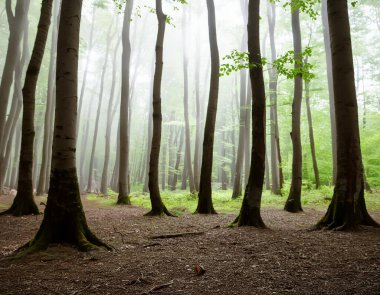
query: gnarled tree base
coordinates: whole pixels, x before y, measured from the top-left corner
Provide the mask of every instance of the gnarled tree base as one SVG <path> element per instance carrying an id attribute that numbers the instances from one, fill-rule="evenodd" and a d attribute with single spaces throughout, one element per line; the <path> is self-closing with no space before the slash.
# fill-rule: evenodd
<path id="1" fill-rule="evenodd" d="M 196 214 L 217 214 L 217 213 L 214 208 L 213 205 L 211 197 L 203 197 L 199 195 L 198 196 L 198 205 L 196 211 L 193 213 Z"/>
<path id="2" fill-rule="evenodd" d="M 301 207 L 301 203 L 298 199 L 298 201 L 290 196 L 289 196 L 285 204 L 284 209 L 286 211 L 292 213 L 296 213 L 303 212 L 302 205 Z"/>
<path id="3" fill-rule="evenodd" d="M 365 203 L 364 196 L 360 196 L 356 204 L 352 202 L 338 201 L 343 198 L 338 198 L 337 192 L 335 190 L 332 200 L 324 217 L 316 224 L 315 229 L 322 229 L 343 231 L 344 230 L 355 230 L 361 225 L 371 226 L 376 227 L 380 227 L 380 226 L 368 213 Z"/>
<path id="4" fill-rule="evenodd" d="M 120 196 L 119 194 L 117 201 L 117 205 L 131 205 L 131 201 L 129 196 Z"/>
<path id="5" fill-rule="evenodd" d="M 13 202 L 13 203 L 9 209 L 5 211 L 0 213 L 0 215 L 8 215 L 19 216 L 32 215 L 36 215 L 40 214 L 39 210 L 34 200 L 33 196 L 22 195 L 22 193 L 17 193 L 17 194 Z"/>
<path id="6" fill-rule="evenodd" d="M 242 208 L 240 213 L 236 218 L 230 225 L 231 227 L 236 226 L 252 226 L 258 228 L 264 229 L 267 228 L 265 224 L 262 219 L 260 212 L 260 208 L 244 206 L 244 204 L 243 203 Z"/>
<path id="7" fill-rule="evenodd" d="M 161 208 L 152 208 L 152 210 L 145 214 L 143 215 L 146 216 L 161 216 L 166 215 L 172 217 L 177 217 L 169 211 L 166 207 L 166 206 L 163 205 Z"/>

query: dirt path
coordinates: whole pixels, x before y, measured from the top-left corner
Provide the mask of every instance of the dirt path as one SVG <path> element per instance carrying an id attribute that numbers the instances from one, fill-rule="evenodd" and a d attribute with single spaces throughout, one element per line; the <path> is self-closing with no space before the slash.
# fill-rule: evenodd
<path id="1" fill-rule="evenodd" d="M 95 203 L 84 200 L 86 215 L 91 228 L 98 236 L 115 248 L 113 252 L 103 252 L 81 253 L 69 247 L 55 246 L 44 252 L 15 261 L 0 260 L 0 294 L 142 294 L 146 293 L 157 294 L 277 294 L 291 293 L 296 294 L 380 294 L 380 229 L 364 228 L 359 232 L 351 233 L 320 231 L 312 232 L 306 230 L 322 216 L 323 212 L 309 209 L 304 213 L 295 215 L 276 209 L 263 210 L 263 218 L 270 229 L 238 228 L 230 229 L 225 226 L 234 219 L 234 215 L 224 214 L 205 216 L 186 214 L 178 218 L 151 218 L 142 216 L 146 210 L 138 207 L 114 207 L 100 208 Z M 16 218 L 2 215 L 0 219 L 0 258 L 4 257 L 33 237 L 39 226 L 42 216 Z M 149 239 L 152 235 L 170 234 L 183 232 L 204 232 L 203 234 L 161 239 Z M 198 277 L 193 270 L 198 263 L 207 271 Z M 380 212 L 374 212 L 372 216 L 380 222 Z M 10 203 L 10 199 L 1 196 L 0 202 Z M 162 287 L 157 290 L 153 287 Z"/>

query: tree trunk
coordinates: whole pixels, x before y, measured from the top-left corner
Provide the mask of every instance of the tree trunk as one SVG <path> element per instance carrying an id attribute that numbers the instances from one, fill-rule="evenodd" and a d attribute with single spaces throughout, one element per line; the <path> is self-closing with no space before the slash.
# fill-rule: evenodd
<path id="1" fill-rule="evenodd" d="M 159 160 L 161 137 L 162 122 L 161 101 L 161 85 L 163 66 L 163 49 L 165 30 L 167 16 L 163 13 L 162 6 L 162 0 L 156 0 L 156 12 L 158 23 L 158 28 L 155 51 L 156 53 L 156 62 L 153 86 L 153 111 L 152 115 L 153 119 L 153 128 L 150 158 L 149 173 L 149 179 L 148 183 L 152 210 L 145 215 L 149 216 L 160 216 L 164 214 L 171 216 L 173 215 L 168 211 L 161 198 L 159 187 Z"/>
<path id="2" fill-rule="evenodd" d="M 96 118 L 93 139 L 91 153 L 89 167 L 88 179 L 87 192 L 92 192 L 93 190 L 92 186 L 93 176 L 94 161 L 96 148 L 97 138 L 98 133 L 100 116 L 101 112 L 103 97 L 105 78 L 106 71 L 107 69 L 109 52 L 109 48 L 111 41 L 111 32 L 113 24 L 111 23 L 108 30 L 106 40 L 106 46 L 105 57 L 101 75 L 100 88 L 99 96 L 97 113 Z"/>
<path id="3" fill-rule="evenodd" d="M 329 97 L 330 113 L 331 134 L 332 146 L 332 167 L 333 172 L 332 183 L 335 185 L 337 173 L 337 138 L 335 110 L 334 101 L 334 92 L 332 70 L 332 60 L 331 53 L 330 36 L 328 20 L 327 9 L 327 0 L 322 0 L 322 21 L 323 27 L 324 43 L 326 58 L 327 77 Z"/>
<path id="4" fill-rule="evenodd" d="M 84 252 L 101 247 L 111 249 L 93 234 L 88 227 L 81 202 L 76 170 L 75 156 L 76 146 L 76 125 L 78 60 L 79 38 L 82 0 L 62 0 L 57 51 L 57 74 L 55 122 L 52 165 L 49 194 L 43 220 L 39 230 L 33 240 L 26 244 L 26 253 L 45 249 L 52 243 L 66 243 L 74 245 Z"/>
<path id="5" fill-rule="evenodd" d="M 265 167 L 265 147 L 266 125 L 266 114 L 265 91 L 262 66 L 256 66 L 250 69 L 250 77 L 252 88 L 252 138 L 251 161 L 249 180 L 245 192 L 240 213 L 235 222 L 239 226 L 254 226 L 260 228 L 266 228 L 261 216 L 260 211 L 261 203 L 261 199 L 264 181 Z M 259 26 L 260 19 L 259 12 L 260 0 L 250 0 L 248 10 L 248 40 L 249 60 L 250 64 L 261 65 Z"/>
<path id="6" fill-rule="evenodd" d="M 305 96 L 307 111 L 307 116 L 309 128 L 309 137 L 310 143 L 313 168 L 315 179 L 315 185 L 317 190 L 320 186 L 320 184 L 319 171 L 317 163 L 315 147 L 314 135 L 312 117 L 311 113 L 310 100 L 310 83 L 309 81 L 305 81 Z M 307 62 L 307 58 L 305 62 L 306 64 Z"/>
<path id="7" fill-rule="evenodd" d="M 27 17 L 31 0 L 17 0 L 14 16 L 11 8 L 12 4 L 12 0 L 6 0 L 6 10 L 9 26 L 10 33 L 4 67 L 0 85 L 0 147 L 6 144 L 4 141 L 4 131 L 9 98 L 11 87 L 13 83 L 13 75 L 15 67 L 20 55 L 20 46 L 24 29 L 27 23 Z"/>
<path id="8" fill-rule="evenodd" d="M 108 195 L 108 173 L 111 143 L 111 136 L 113 117 L 112 111 L 113 109 L 116 79 L 118 50 L 119 48 L 121 39 L 119 39 L 115 48 L 113 61 L 112 74 L 111 90 L 108 108 L 107 111 L 106 136 L 105 134 L 105 153 L 103 166 L 103 170 L 101 184 L 101 193 L 106 196 Z"/>
<path id="9" fill-rule="evenodd" d="M 173 173 L 171 185 L 171 189 L 172 191 L 176 190 L 176 186 L 179 173 L 179 167 L 181 159 L 181 155 L 183 146 L 184 136 L 184 128 L 181 128 L 179 143 L 176 159 L 175 165 Z"/>
<path id="10" fill-rule="evenodd" d="M 190 190 L 191 193 L 195 192 L 194 179 L 192 166 L 191 155 L 190 127 L 189 120 L 189 111 L 188 102 L 189 96 L 188 91 L 189 93 L 188 71 L 188 65 L 187 46 L 186 41 L 187 35 L 187 22 L 186 20 L 187 16 L 186 9 L 184 6 L 183 11 L 183 23 L 182 21 L 183 30 L 182 34 L 183 40 L 183 62 L 184 84 L 184 109 L 185 131 L 185 155 L 186 163 L 185 167 L 186 171 L 186 176 L 188 177 Z"/>
<path id="11" fill-rule="evenodd" d="M 281 164 L 279 160 L 280 159 L 278 143 L 279 143 L 279 138 L 277 132 L 278 128 L 277 115 L 277 96 L 278 76 L 277 69 L 273 67 L 273 68 L 269 70 L 269 80 L 270 108 L 270 133 L 271 155 L 271 192 L 277 195 L 281 195 L 281 180 L 280 182 L 282 172 L 280 172 L 281 167 L 280 166 Z M 275 38 L 276 12 L 276 8 L 274 3 L 268 3 L 267 6 L 268 22 L 270 43 L 271 53 L 271 61 L 272 63 L 276 60 L 277 56 Z"/>
<path id="12" fill-rule="evenodd" d="M 50 59 L 48 79 L 48 87 L 47 94 L 45 115 L 44 122 L 44 133 L 42 153 L 42 158 L 39 179 L 37 187 L 37 196 L 40 196 L 46 193 L 47 172 L 49 164 L 49 150 L 51 150 L 50 137 L 51 139 L 52 128 L 54 119 L 53 116 L 53 106 L 55 82 L 56 56 L 57 45 L 58 25 L 58 17 L 60 5 L 60 1 L 55 1 L 53 9 L 53 18 L 56 24 L 53 27 L 51 43 Z"/>
<path id="13" fill-rule="evenodd" d="M 214 141 L 215 125 L 217 110 L 219 86 L 219 66 L 220 66 L 218 45 L 216 31 L 215 8 L 213 0 L 206 0 L 208 13 L 208 24 L 210 45 L 211 65 L 211 75 L 210 84 L 209 101 L 207 109 L 203 146 L 201 171 L 200 182 L 200 187 L 198 197 L 198 205 L 195 213 L 206 214 L 215 214 L 216 212 L 213 207 L 212 198 L 212 171 L 213 155 Z"/>
<path id="14" fill-rule="evenodd" d="M 292 108 L 292 130 L 290 134 L 292 142 L 293 148 L 292 171 L 292 177 L 289 195 L 285 205 L 284 210 L 294 213 L 302 211 L 301 200 L 302 178 L 302 157 L 301 134 L 300 130 L 301 124 L 301 113 L 302 91 L 302 75 L 298 74 L 294 79 L 294 94 Z M 297 9 L 292 12 L 292 29 L 293 35 L 294 57 L 301 61 L 294 64 L 295 69 L 302 67 L 302 63 L 301 56 L 302 52 L 301 35 L 299 16 L 299 9 Z M 295 0 L 292 0 L 293 4 Z"/>
<path id="15" fill-rule="evenodd" d="M 22 132 L 20 156 L 19 164 L 18 185 L 17 194 L 10 208 L 2 214 L 11 214 L 15 216 L 20 216 L 34 214 L 39 214 L 38 208 L 34 201 L 33 190 L 33 165 L 34 147 L 35 130 L 34 127 L 35 103 L 36 87 L 46 43 L 51 20 L 52 6 L 52 0 L 42 0 L 41 13 L 39 21 L 37 33 L 30 61 L 27 69 L 24 86 L 22 91 L 23 95 L 23 105 Z"/>
<path id="16" fill-rule="evenodd" d="M 130 32 L 130 21 L 133 8 L 133 0 L 129 0 L 126 5 L 124 15 L 122 38 L 123 53 L 122 54 L 122 80 L 121 91 L 120 114 L 120 145 L 119 183 L 119 192 L 117 204 L 125 204 L 130 205 L 130 199 L 129 192 L 130 194 L 129 179 L 129 108 L 130 86 L 130 59 L 131 55 Z"/>
<path id="17" fill-rule="evenodd" d="M 333 198 L 325 215 L 316 225 L 317 228 L 323 228 L 339 230 L 349 230 L 354 228 L 361 224 L 375 226 L 379 226 L 369 215 L 366 208 L 364 196 L 364 181 L 359 129 L 358 110 L 356 94 L 349 19 L 347 1 L 343 0 L 327 0 L 328 19 L 331 45 L 334 95 L 334 99 L 337 133 L 337 175 Z"/>

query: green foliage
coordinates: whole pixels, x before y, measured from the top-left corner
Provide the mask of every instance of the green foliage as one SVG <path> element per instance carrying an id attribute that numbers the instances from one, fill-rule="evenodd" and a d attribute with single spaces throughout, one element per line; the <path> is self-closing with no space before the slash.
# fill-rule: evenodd
<path id="1" fill-rule="evenodd" d="M 310 71 L 315 67 L 311 63 L 305 62 L 305 58 L 312 56 L 312 51 L 311 47 L 306 47 L 300 56 L 296 57 L 293 50 L 288 51 L 283 55 L 278 58 L 273 62 L 273 66 L 277 69 L 279 75 L 283 75 L 288 79 L 292 79 L 300 74 L 305 81 L 310 81 L 316 76 Z M 291 65 L 300 65 L 297 68 L 291 67 Z"/>
<path id="2" fill-rule="evenodd" d="M 221 76 L 227 76 L 231 74 L 233 72 L 239 71 L 243 69 L 250 69 L 256 67 L 262 67 L 267 63 L 267 59 L 264 57 L 261 58 L 261 63 L 254 64 L 250 63 L 249 62 L 249 52 L 242 52 L 235 49 L 235 50 L 231 51 L 231 53 L 225 56 L 224 56 L 222 60 L 226 62 L 222 64 L 221 64 L 219 72 L 220 77 Z"/>
<path id="3" fill-rule="evenodd" d="M 319 9 L 317 8 L 317 4 L 319 4 L 321 0 L 286 0 L 285 2 L 281 0 L 270 0 L 270 2 L 274 3 L 278 3 L 282 2 L 283 4 L 281 5 L 285 8 L 290 7 L 292 12 L 293 12 L 298 9 L 303 12 L 310 16 L 313 20 L 316 20 L 319 14 Z"/>

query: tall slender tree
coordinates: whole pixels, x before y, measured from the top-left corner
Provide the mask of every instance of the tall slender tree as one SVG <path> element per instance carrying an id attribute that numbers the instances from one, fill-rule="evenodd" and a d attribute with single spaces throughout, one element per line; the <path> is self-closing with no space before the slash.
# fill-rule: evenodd
<path id="1" fill-rule="evenodd" d="M 133 0 L 129 0 L 126 4 L 124 15 L 122 38 L 122 45 L 123 49 L 122 56 L 122 79 L 121 90 L 120 113 L 120 124 L 119 137 L 120 141 L 119 160 L 119 182 L 118 180 L 119 193 L 117 201 L 117 204 L 131 204 L 129 195 L 130 191 L 129 184 L 129 115 L 130 79 L 130 61 L 131 55 L 130 32 L 131 15 L 133 8 Z"/>
<path id="2" fill-rule="evenodd" d="M 364 178 L 360 139 L 359 128 L 358 109 L 356 93 L 349 18 L 347 0 L 328 0 L 327 5 L 328 19 L 332 59 L 332 69 L 334 93 L 334 100 L 337 134 L 337 175 L 336 182 L 332 199 L 325 216 L 317 223 L 316 227 L 339 230 L 349 230 L 354 228 L 361 224 L 380 227 L 369 215 L 366 208 L 364 196 Z"/>
<path id="3" fill-rule="evenodd" d="M 212 189 L 211 185 L 212 179 L 212 169 L 213 157 L 214 141 L 215 125 L 217 110 L 219 87 L 219 71 L 220 63 L 216 29 L 215 8 L 213 0 L 207 0 L 208 22 L 210 48 L 211 62 L 211 69 L 210 88 L 205 127 L 202 156 L 202 160 L 200 182 L 200 187 L 198 197 L 198 203 L 196 213 L 205 214 L 215 214 L 216 212 L 213 207 L 212 198 Z"/>
<path id="4" fill-rule="evenodd" d="M 52 167 L 49 193 L 42 223 L 35 237 L 26 246 L 26 253 L 44 249 L 52 243 L 66 243 L 74 245 L 84 252 L 101 247 L 111 249 L 91 232 L 87 224 L 81 201 L 75 163 L 76 138 L 77 87 L 79 36 L 82 4 L 82 0 L 62 0 L 57 50 L 56 99 L 55 120 Z"/>
<path id="5" fill-rule="evenodd" d="M 162 7 L 162 0 L 156 0 L 156 14 L 158 22 L 158 28 L 155 51 L 156 53 L 156 63 L 153 84 L 153 98 L 152 102 L 153 106 L 153 110 L 152 114 L 153 120 L 153 127 L 151 148 L 149 170 L 149 179 L 148 183 L 151 203 L 151 210 L 145 215 L 150 216 L 160 216 L 164 214 L 171 216 L 173 215 L 168 210 L 161 199 L 159 187 L 159 159 L 161 140 L 162 121 L 161 102 L 161 84 L 163 68 L 163 50 L 165 31 L 167 17 L 164 13 Z"/>
<path id="6" fill-rule="evenodd" d="M 292 170 L 292 175 L 290 191 L 284 208 L 286 211 L 294 213 L 302 211 L 301 200 L 302 178 L 302 156 L 301 133 L 300 126 L 301 128 L 301 108 L 303 83 L 301 74 L 297 74 L 294 78 L 294 93 L 292 107 L 292 130 L 290 135 L 291 137 L 293 147 Z M 297 62 L 295 62 L 294 67 L 296 70 L 302 67 L 302 51 L 301 34 L 299 14 L 299 9 L 295 0 L 292 0 L 291 5 L 292 9 L 292 26 L 294 53 L 294 57 Z"/>
<path id="7" fill-rule="evenodd" d="M 266 228 L 261 216 L 260 211 L 261 203 L 261 199 L 264 181 L 265 167 L 265 156 L 266 116 L 266 105 L 265 90 L 261 57 L 260 46 L 260 0 L 249 0 L 248 9 L 248 43 L 250 70 L 250 77 L 252 88 L 252 137 L 251 164 L 248 184 L 247 184 L 240 213 L 234 222 L 239 226 L 254 226 L 260 228 Z"/>

